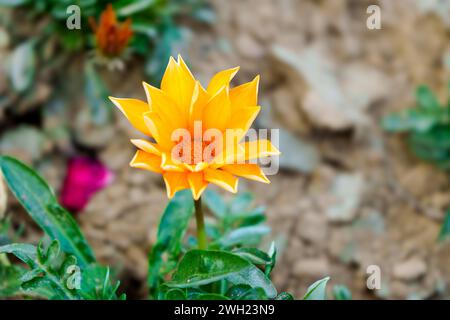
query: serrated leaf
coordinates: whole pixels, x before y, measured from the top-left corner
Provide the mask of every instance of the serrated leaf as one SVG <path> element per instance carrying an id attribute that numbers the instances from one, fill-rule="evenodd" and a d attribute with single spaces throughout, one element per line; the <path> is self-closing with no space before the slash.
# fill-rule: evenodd
<path id="1" fill-rule="evenodd" d="M 317 281 L 310 286 L 307 291 L 303 298 L 305 300 L 326 300 L 326 287 L 328 280 L 329 282 L 330 277 L 326 277 L 322 279 Z"/>
<path id="2" fill-rule="evenodd" d="M 76 222 L 68 212 L 58 204 L 57 200 L 53 192 L 44 180 L 30 168 L 16 159 L 3 155 L 0 159 L 0 168 L 3 174 L 5 180 L 12 192 L 36 223 L 53 239 L 58 239 L 63 250 L 68 253 L 76 256 L 81 266 L 85 266 L 96 261 L 91 248 L 81 232 Z"/>

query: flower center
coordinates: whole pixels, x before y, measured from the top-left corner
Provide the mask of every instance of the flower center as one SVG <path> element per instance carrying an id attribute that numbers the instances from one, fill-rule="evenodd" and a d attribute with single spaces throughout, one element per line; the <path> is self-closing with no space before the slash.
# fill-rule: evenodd
<path id="1" fill-rule="evenodd" d="M 213 141 L 205 141 L 201 138 L 196 138 L 189 140 L 185 141 L 184 139 L 180 139 L 177 144 L 180 148 L 178 151 L 178 160 L 188 164 L 197 164 L 201 162 L 210 162 L 214 159 L 216 155 L 216 151 L 213 145 L 211 145 Z"/>

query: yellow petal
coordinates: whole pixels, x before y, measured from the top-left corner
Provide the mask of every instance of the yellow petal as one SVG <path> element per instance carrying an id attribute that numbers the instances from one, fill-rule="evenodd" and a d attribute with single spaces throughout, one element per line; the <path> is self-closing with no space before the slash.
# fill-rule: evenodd
<path id="1" fill-rule="evenodd" d="M 161 157 L 161 167 L 164 171 L 179 172 L 186 172 L 185 168 L 181 162 L 173 160 L 170 153 L 163 153 Z"/>
<path id="2" fill-rule="evenodd" d="M 162 173 L 162 171 L 160 167 L 161 161 L 161 157 L 153 154 L 151 154 L 141 150 L 138 150 L 133 158 L 130 163 L 130 166 L 134 168 L 138 168 L 151 171 L 158 173 Z"/>
<path id="3" fill-rule="evenodd" d="M 240 109 L 233 112 L 230 118 L 227 128 L 234 129 L 240 129 L 241 133 L 239 134 L 238 141 L 242 139 L 250 128 L 257 116 L 260 111 L 261 107 L 257 106 L 253 107 L 245 107 Z"/>
<path id="4" fill-rule="evenodd" d="M 138 148 L 148 153 L 149 153 L 156 155 L 161 156 L 161 152 L 158 148 L 157 145 L 146 140 L 140 139 L 130 139 L 131 143 L 135 145 Z"/>
<path id="5" fill-rule="evenodd" d="M 269 140 L 261 139 L 263 140 L 258 140 L 241 143 L 245 150 L 244 158 L 240 158 L 243 160 L 249 160 L 256 159 L 269 156 L 275 156 L 280 154 L 280 151 L 274 146 L 272 144 Z"/>
<path id="6" fill-rule="evenodd" d="M 212 168 L 219 168 L 226 164 L 234 164 L 244 159 L 245 155 L 245 149 L 243 145 L 239 144 L 239 141 L 235 140 L 232 142 L 228 141 L 228 143 L 225 142 L 224 148 L 222 152 L 217 155 L 212 162 L 211 165 Z"/>
<path id="7" fill-rule="evenodd" d="M 265 183 L 270 183 L 270 182 L 263 172 L 261 168 L 258 165 L 254 164 L 232 164 L 230 165 L 225 165 L 220 168 L 223 169 L 223 170 L 237 176 Z"/>
<path id="8" fill-rule="evenodd" d="M 189 112 L 189 128 L 193 134 L 194 126 L 194 121 L 202 121 L 203 110 L 210 98 L 210 96 L 199 82 L 197 80 L 194 88 L 190 107 Z"/>
<path id="9" fill-rule="evenodd" d="M 179 109 L 184 120 L 187 121 L 187 118 L 191 100 L 192 95 L 195 84 L 195 79 L 193 78 L 191 73 L 186 71 L 188 70 L 186 66 L 182 66 L 178 63 L 171 57 L 168 65 L 164 74 L 161 84 L 161 89 L 175 102 Z"/>
<path id="10" fill-rule="evenodd" d="M 165 123 L 170 124 L 172 129 L 182 128 L 186 127 L 186 124 L 181 113 L 176 104 L 165 92 L 143 81 L 143 84 L 146 94 L 148 102 L 152 111 L 158 114 Z"/>
<path id="11" fill-rule="evenodd" d="M 195 82 L 195 79 L 192 73 L 181 56 L 182 55 L 178 54 L 178 64 L 180 67 L 180 71 L 184 78 L 188 80 L 190 82 Z"/>
<path id="12" fill-rule="evenodd" d="M 232 107 L 233 112 L 241 108 L 246 107 L 256 106 L 257 104 L 258 91 L 259 81 L 259 75 L 253 81 L 243 84 L 234 88 L 230 90 L 230 99 Z"/>
<path id="13" fill-rule="evenodd" d="M 183 165 L 188 171 L 193 172 L 197 172 L 202 171 L 208 167 L 209 167 L 209 163 L 205 162 L 200 162 L 196 164 L 191 164 L 183 163 Z"/>
<path id="14" fill-rule="evenodd" d="M 174 144 L 171 140 L 171 136 L 172 132 L 167 125 L 163 122 L 161 118 L 157 113 L 153 112 L 149 112 L 144 114 L 144 120 L 146 125 L 152 136 L 155 139 L 162 150 L 170 150 Z"/>
<path id="15" fill-rule="evenodd" d="M 145 124 L 143 114 L 151 110 L 148 104 L 142 101 L 135 99 L 126 99 L 110 97 L 109 98 L 119 109 L 136 129 L 149 136 L 151 136 L 151 133 Z"/>
<path id="16" fill-rule="evenodd" d="M 221 71 L 214 75 L 209 84 L 207 88 L 207 92 L 212 95 L 214 95 L 224 86 L 228 86 L 230 82 L 236 74 L 238 71 L 240 67 L 236 67 L 234 68 L 233 68 Z"/>
<path id="17" fill-rule="evenodd" d="M 236 177 L 229 173 L 225 171 L 223 171 L 219 169 L 215 170 L 216 169 L 205 169 L 204 172 L 204 179 L 207 181 L 217 185 L 223 188 L 228 191 L 235 193 L 237 192 L 238 180 Z"/>
<path id="18" fill-rule="evenodd" d="M 177 191 L 189 188 L 189 186 L 186 173 L 172 172 L 164 172 L 163 177 L 166 187 L 167 194 L 168 198 L 172 198 L 173 196 Z"/>
<path id="19" fill-rule="evenodd" d="M 228 87 L 224 87 L 213 97 L 212 97 L 205 107 L 203 117 L 203 121 L 204 129 L 217 129 L 221 131 L 225 130 L 228 120 L 230 116 L 230 107 L 229 92 Z"/>
<path id="20" fill-rule="evenodd" d="M 188 176 L 188 181 L 190 188 L 191 188 L 194 200 L 198 200 L 203 192 L 206 188 L 208 186 L 208 182 L 205 181 L 203 177 L 203 173 L 201 172 L 195 172 L 193 173 L 188 173 L 187 178 Z"/>

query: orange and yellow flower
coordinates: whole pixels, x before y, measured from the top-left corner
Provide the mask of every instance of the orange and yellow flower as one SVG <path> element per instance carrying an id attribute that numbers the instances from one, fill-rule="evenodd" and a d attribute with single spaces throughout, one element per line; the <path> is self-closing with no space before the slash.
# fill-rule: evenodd
<path id="1" fill-rule="evenodd" d="M 127 19 L 125 22 L 121 23 L 118 22 L 113 8 L 111 4 L 108 4 L 107 8 L 102 13 L 98 25 L 92 17 L 89 21 L 95 34 L 97 50 L 104 56 L 109 57 L 116 57 L 121 55 L 121 54 L 127 46 L 133 34 L 131 27 L 131 19 Z"/>
<path id="2" fill-rule="evenodd" d="M 238 67 L 219 72 L 211 80 L 206 89 L 194 77 L 180 55 L 177 62 L 171 57 L 161 83 L 161 90 L 144 82 L 143 84 L 147 97 L 147 102 L 135 99 L 109 97 L 137 130 L 152 138 L 152 141 L 141 139 L 130 140 L 138 149 L 130 164 L 133 167 L 147 170 L 162 174 L 169 199 L 179 190 L 190 188 L 194 199 L 198 199 L 209 183 L 217 185 L 233 193 L 237 191 L 238 177 L 269 183 L 269 181 L 254 159 L 280 154 L 278 150 L 267 140 L 242 141 L 260 110 L 257 101 L 259 75 L 253 81 L 230 89 L 230 82 L 238 71 Z M 230 132 L 235 135 L 232 141 L 217 143 L 217 135 L 209 141 L 205 136 L 211 131 L 228 136 Z M 174 135 L 180 128 L 191 135 L 187 138 Z M 183 149 L 187 141 L 189 146 Z M 199 155 L 199 151 L 207 156 Z"/>

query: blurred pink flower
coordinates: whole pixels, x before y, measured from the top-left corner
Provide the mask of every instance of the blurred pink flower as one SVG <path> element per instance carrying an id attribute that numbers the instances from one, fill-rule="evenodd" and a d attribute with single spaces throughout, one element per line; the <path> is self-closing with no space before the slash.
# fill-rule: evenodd
<path id="1" fill-rule="evenodd" d="M 60 203 L 67 209 L 74 212 L 82 211 L 86 206 L 93 195 L 107 186 L 112 182 L 114 174 L 98 160 L 90 158 L 78 156 L 79 157 L 72 158 L 68 163 L 66 176 L 60 196 Z"/>

